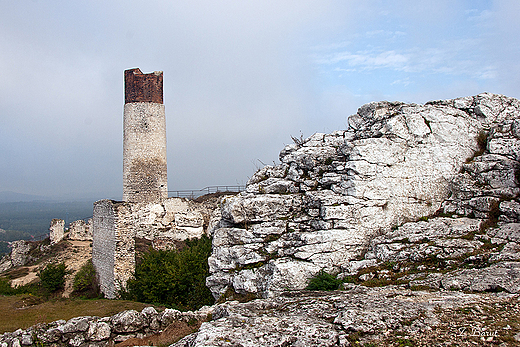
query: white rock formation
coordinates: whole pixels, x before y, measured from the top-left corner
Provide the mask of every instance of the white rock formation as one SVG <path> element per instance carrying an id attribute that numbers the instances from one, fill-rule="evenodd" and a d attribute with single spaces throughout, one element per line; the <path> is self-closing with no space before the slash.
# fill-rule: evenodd
<path id="1" fill-rule="evenodd" d="M 355 115 L 350 116 L 348 130 L 316 135 L 287 146 L 280 153 L 281 165 L 263 167 L 248 181 L 246 193 L 223 199 L 220 221 L 213 230 L 213 253 L 209 260 L 211 276 L 206 281 L 216 298 L 228 290 L 268 297 L 287 289 L 303 289 L 310 278 L 322 269 L 337 273 L 348 268 L 351 261 L 363 256 L 373 238 L 388 232 L 394 227 L 433 214 L 442 207 L 445 213 L 457 213 L 474 217 L 486 217 L 498 202 L 505 218 L 514 219 L 520 215 L 519 203 L 511 198 L 518 190 L 517 175 L 520 143 L 517 135 L 520 131 L 520 101 L 503 96 L 486 93 L 472 97 L 430 102 L 422 105 L 393 102 L 375 102 L 362 106 Z M 460 170 L 484 172 L 497 165 L 507 167 L 500 175 L 490 175 L 485 182 L 510 197 L 507 201 L 484 194 L 465 194 L 463 188 L 469 185 L 460 174 Z M 489 156 L 464 164 L 476 155 L 480 156 L 485 150 Z M 470 248 L 479 246 L 476 242 L 463 245 Z M 470 216 L 466 211 L 481 211 Z"/>
<path id="2" fill-rule="evenodd" d="M 0 273 L 4 272 L 13 268 L 25 265 L 29 261 L 30 243 L 29 241 L 21 240 L 17 240 L 19 241 L 14 241 L 9 244 L 11 251 L 9 254 L 4 255 L 0 261 Z"/>

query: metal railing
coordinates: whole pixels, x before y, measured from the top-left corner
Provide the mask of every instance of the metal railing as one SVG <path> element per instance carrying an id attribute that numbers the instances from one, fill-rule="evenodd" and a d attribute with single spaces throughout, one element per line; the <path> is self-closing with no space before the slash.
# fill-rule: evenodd
<path id="1" fill-rule="evenodd" d="M 238 193 L 245 190 L 245 186 L 239 185 L 233 185 L 235 186 L 227 185 L 221 185 L 217 186 L 209 186 L 201 189 L 195 190 L 184 190 L 168 191 L 168 197 L 177 197 L 188 198 L 193 199 L 203 195 L 217 193 L 234 192 Z"/>

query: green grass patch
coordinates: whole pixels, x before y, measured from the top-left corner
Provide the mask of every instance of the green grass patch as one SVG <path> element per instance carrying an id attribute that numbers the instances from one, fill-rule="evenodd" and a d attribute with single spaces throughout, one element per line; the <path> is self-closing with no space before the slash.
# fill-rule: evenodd
<path id="1" fill-rule="evenodd" d="M 309 290 L 324 291 L 337 290 L 343 281 L 339 279 L 335 276 L 328 273 L 322 270 L 315 276 L 311 279 L 306 289 Z"/>
<path id="2" fill-rule="evenodd" d="M 139 311 L 150 305 L 131 301 L 98 299 L 96 300 L 66 299 L 62 298 L 43 301 L 40 297 L 27 294 L 19 294 L 12 296 L 4 296 L 0 295 L 0 310 L 2 313 L 2 319 L 0 319 L 0 334 L 10 331 L 14 331 L 20 328 L 26 329 L 35 324 L 40 323 L 49 323 L 61 319 L 67 320 L 79 316 L 100 316 L 98 317 L 110 316 L 125 310 L 134 309 Z"/>

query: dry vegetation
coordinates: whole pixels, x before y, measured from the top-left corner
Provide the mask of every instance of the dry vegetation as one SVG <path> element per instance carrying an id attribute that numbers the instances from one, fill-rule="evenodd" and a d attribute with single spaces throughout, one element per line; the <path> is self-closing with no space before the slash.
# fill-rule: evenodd
<path id="1" fill-rule="evenodd" d="M 67 320 L 74 317 L 81 316 L 110 316 L 125 310 L 134 309 L 139 311 L 150 305 L 148 304 L 119 300 L 107 300 L 103 299 L 89 300 L 71 299 L 59 298 L 44 302 L 41 298 L 26 294 L 12 296 L 0 296 L 0 334 L 9 331 L 14 331 L 20 328 L 25 329 L 35 324 L 42 323 L 49 323 L 61 319 Z"/>
<path id="2" fill-rule="evenodd" d="M 155 334 L 141 339 L 135 338 L 129 339 L 115 345 L 115 347 L 138 346 L 167 346 L 171 344 L 176 342 L 186 336 L 192 333 L 197 331 L 202 323 L 201 321 L 185 322 L 181 321 L 177 321 L 172 323 L 169 327 L 159 334 Z"/>

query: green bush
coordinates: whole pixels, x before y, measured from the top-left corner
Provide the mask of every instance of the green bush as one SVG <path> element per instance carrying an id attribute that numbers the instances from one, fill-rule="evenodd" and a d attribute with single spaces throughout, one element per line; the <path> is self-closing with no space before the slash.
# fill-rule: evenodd
<path id="1" fill-rule="evenodd" d="M 315 290 L 324 291 L 337 290 L 342 282 L 342 280 L 336 278 L 336 276 L 327 273 L 322 270 L 315 276 L 311 279 L 306 289 L 309 290 Z"/>
<path id="2" fill-rule="evenodd" d="M 206 305 L 214 304 L 214 299 L 205 284 L 205 279 L 210 274 L 207 260 L 211 252 L 211 240 L 204 235 L 201 239 L 186 240 L 186 247 L 180 251 L 161 251 L 151 250 L 144 254 L 136 269 L 134 278 L 127 282 L 127 291 L 120 293 L 122 298 L 148 303 L 159 304 L 183 310 L 194 310 Z"/>
<path id="3" fill-rule="evenodd" d="M 56 263 L 52 263 L 47 265 L 45 269 L 41 270 L 38 274 L 41 281 L 40 284 L 42 288 L 50 293 L 52 293 L 64 288 L 65 280 L 66 269 L 64 263 L 54 264 Z"/>
<path id="4" fill-rule="evenodd" d="M 14 288 L 11 287 L 9 279 L 8 279 L 4 277 L 0 277 L 0 295 L 14 295 Z"/>
<path id="5" fill-rule="evenodd" d="M 100 292 L 95 270 L 91 260 L 84 264 L 74 277 L 73 288 L 73 296 L 79 296 L 85 298 L 93 298 L 100 297 Z"/>

